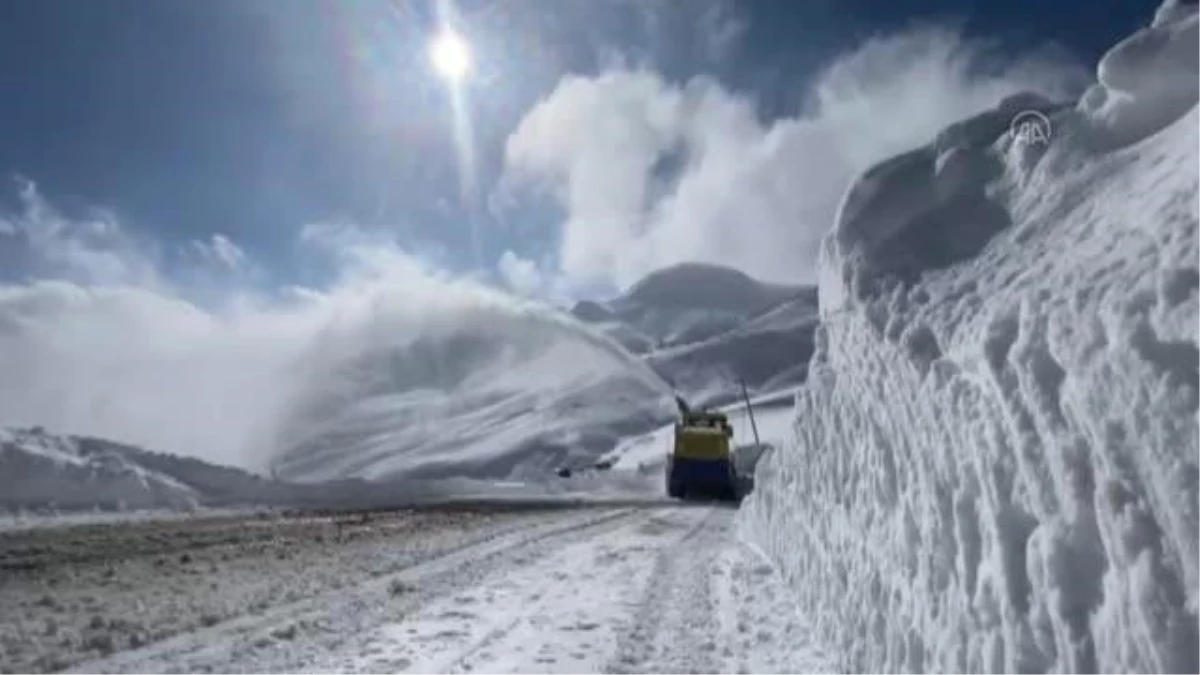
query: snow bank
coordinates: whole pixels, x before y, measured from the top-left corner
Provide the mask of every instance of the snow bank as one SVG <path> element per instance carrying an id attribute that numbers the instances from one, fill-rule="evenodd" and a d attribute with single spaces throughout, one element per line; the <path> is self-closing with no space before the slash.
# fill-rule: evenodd
<path id="1" fill-rule="evenodd" d="M 1079 108 L 1098 131 L 1098 136 L 1113 145 L 1131 143 L 1152 134 L 1192 108 L 1195 104 L 1200 88 L 1196 75 L 1198 24 L 1194 3 L 1165 2 L 1156 14 L 1151 26 L 1132 35 L 1111 49 L 1098 64 L 1098 81 L 1082 98 Z"/>
<path id="2" fill-rule="evenodd" d="M 1195 6 L 1167 2 L 1150 26 L 1119 44 L 1101 60 L 1098 83 L 1073 107 L 1021 96 L 942 132 L 931 144 L 869 170 L 849 192 L 822 253 L 821 321 L 807 385 L 796 396 L 794 438 L 759 466 L 756 490 L 743 508 L 742 525 L 783 568 L 793 588 L 851 671 L 1198 671 L 1198 321 L 1197 154 L 1197 18 Z M 1012 115 L 1027 108 L 1041 111 L 1054 124 L 1050 144 L 1038 146 L 1007 134 Z"/>

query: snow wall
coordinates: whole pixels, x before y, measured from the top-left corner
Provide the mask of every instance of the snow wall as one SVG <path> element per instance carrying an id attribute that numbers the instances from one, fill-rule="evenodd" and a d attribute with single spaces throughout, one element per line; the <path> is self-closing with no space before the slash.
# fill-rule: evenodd
<path id="1" fill-rule="evenodd" d="M 993 110 L 948 128 L 928 145 L 870 169 L 850 188 L 821 253 L 821 321 L 807 385 L 796 396 L 793 441 L 765 458 L 740 518 L 745 534 L 775 560 L 821 634 L 850 671 L 1198 671 L 1198 409 L 1197 82 L 1196 6 L 1167 2 L 1149 26 L 1116 45 L 1099 63 L 1097 82 L 1077 102 L 1063 105 L 1024 95 L 1004 100 Z M 1034 109 L 1052 124 L 1049 143 L 1008 133 L 1013 117 Z"/>

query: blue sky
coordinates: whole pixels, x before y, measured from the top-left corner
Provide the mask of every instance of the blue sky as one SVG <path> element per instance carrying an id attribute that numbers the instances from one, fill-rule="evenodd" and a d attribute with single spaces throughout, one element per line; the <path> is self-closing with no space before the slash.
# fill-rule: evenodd
<path id="1" fill-rule="evenodd" d="M 337 2 L 309 0 L 8 0 L 0 5 L 0 170 L 7 176 L 0 202 L 9 213 L 21 210 L 21 177 L 70 221 L 99 211 L 130 239 L 150 243 L 166 276 L 175 276 L 176 250 L 220 236 L 247 252 L 263 285 L 326 283 L 331 270 L 313 261 L 296 242 L 311 224 L 346 223 L 452 272 L 530 272 L 539 288 L 545 277 L 568 277 L 576 290 L 614 287 L 670 258 L 654 257 L 636 263 L 583 260 L 596 242 L 565 233 L 572 227 L 598 229 L 596 210 L 541 189 L 533 181 L 507 180 L 514 166 L 542 181 L 576 186 L 591 173 L 579 167 L 596 152 L 547 151 L 543 124 L 528 123 L 518 159 L 510 157 L 512 138 L 539 101 L 587 92 L 559 88 L 564 75 L 592 78 L 609 71 L 653 73 L 648 98 L 672 92 L 695 76 L 709 76 L 722 101 L 745 102 L 767 132 L 776 121 L 801 114 L 811 95 L 811 77 L 873 37 L 904 33 L 922 22 L 957 27 L 964 36 L 993 39 L 997 59 L 1057 44 L 1050 60 L 1077 63 L 1090 70 L 1106 48 L 1149 19 L 1155 4 L 1120 0 L 1018 0 L 954 2 L 947 0 L 750 0 L 720 4 L 688 0 L 548 0 L 516 2 L 458 1 L 455 23 L 472 44 L 476 66 L 465 92 L 475 190 L 464 200 L 451 93 L 427 65 L 426 44 L 441 20 L 434 3 L 413 0 Z M 0 237 L 0 259 L 9 274 L 29 271 L 19 265 L 16 237 Z M 574 133 L 589 135 L 604 119 L 575 117 Z M 681 171 L 668 160 L 656 162 L 652 177 Z M 747 248 L 737 266 L 752 266 L 758 254 Z M 789 277 L 785 265 L 775 264 L 766 277 Z M 596 91 L 617 97 L 618 82 Z M 662 189 L 669 193 L 677 176 L 668 176 Z"/>

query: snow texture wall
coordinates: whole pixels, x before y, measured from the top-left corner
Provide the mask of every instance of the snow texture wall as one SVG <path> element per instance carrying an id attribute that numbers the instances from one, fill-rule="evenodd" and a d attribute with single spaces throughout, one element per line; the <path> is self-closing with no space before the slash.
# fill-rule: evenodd
<path id="1" fill-rule="evenodd" d="M 807 385 L 796 397 L 793 442 L 766 458 L 741 516 L 746 532 L 776 560 L 822 633 L 853 671 L 1198 671 L 1198 356 L 1197 127 L 1197 18 L 1195 5 L 1167 2 L 1147 27 L 1114 47 L 1098 65 L 1098 81 L 1076 104 L 1059 105 L 1030 96 L 1006 100 L 991 111 L 947 129 L 928 145 L 869 170 L 847 194 L 834 229 L 823 244 L 820 296 L 822 319 Z M 1021 142 L 1006 131 L 1016 111 L 1041 110 L 1053 124 L 1049 144 Z"/>

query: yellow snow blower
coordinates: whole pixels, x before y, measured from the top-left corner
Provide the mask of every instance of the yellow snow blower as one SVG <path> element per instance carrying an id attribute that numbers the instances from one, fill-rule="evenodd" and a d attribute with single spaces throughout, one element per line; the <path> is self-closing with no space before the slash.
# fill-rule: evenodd
<path id="1" fill-rule="evenodd" d="M 725 414 L 717 411 L 693 411 L 684 400 L 677 396 L 676 401 L 681 416 L 674 426 L 674 442 L 666 466 L 666 485 L 668 495 L 674 498 L 707 498 L 735 501 L 740 500 L 739 485 L 731 450 L 733 431 Z"/>

